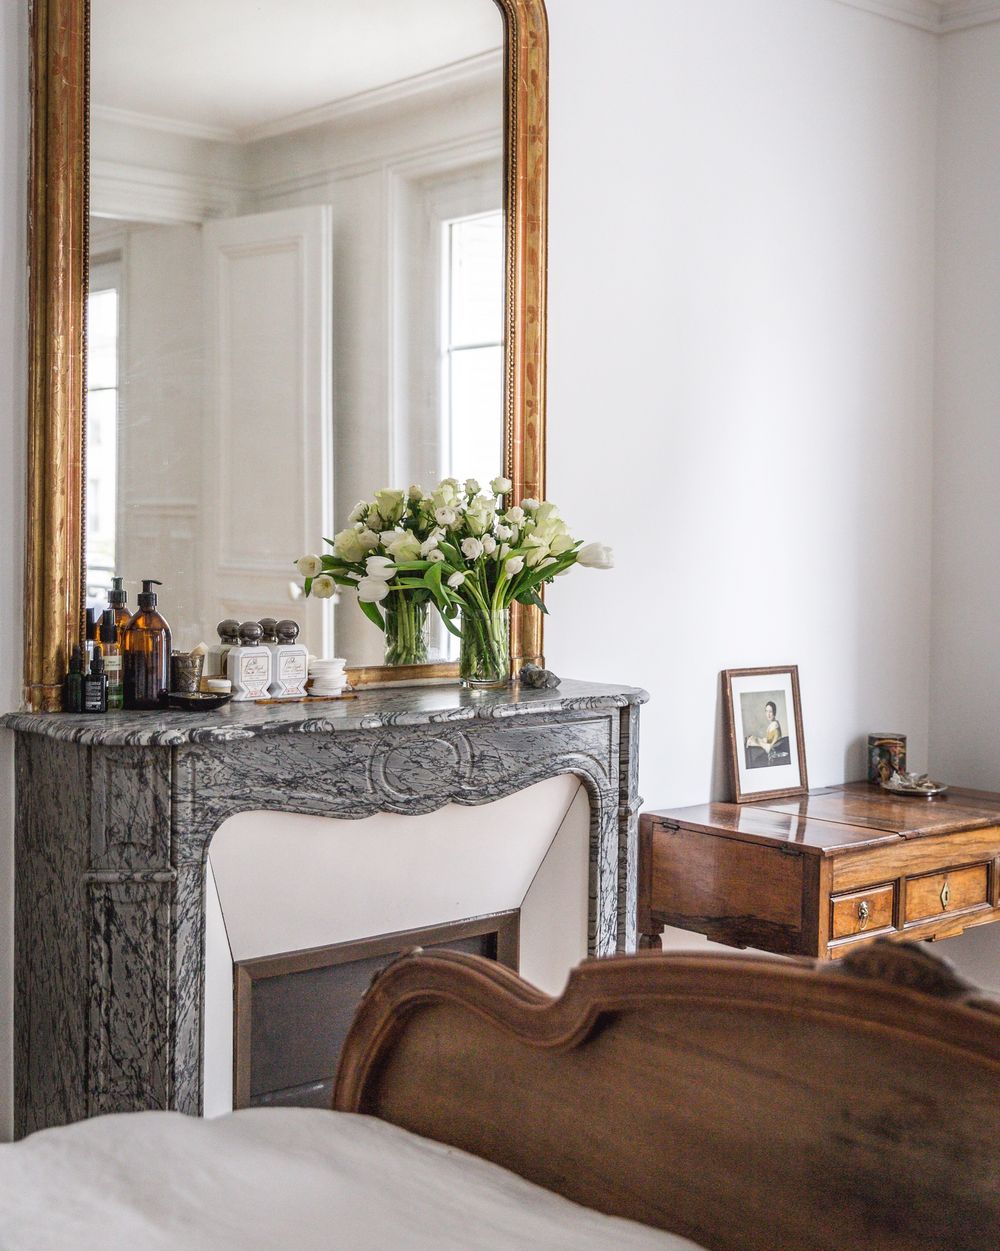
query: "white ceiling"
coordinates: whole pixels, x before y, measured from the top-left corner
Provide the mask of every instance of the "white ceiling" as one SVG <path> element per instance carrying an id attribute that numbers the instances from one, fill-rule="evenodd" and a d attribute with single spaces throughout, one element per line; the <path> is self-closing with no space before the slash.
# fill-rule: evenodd
<path id="1" fill-rule="evenodd" d="M 465 60 L 502 46 L 502 17 L 494 0 L 92 0 L 91 90 L 94 106 L 130 111 L 198 127 L 240 132 Z"/>

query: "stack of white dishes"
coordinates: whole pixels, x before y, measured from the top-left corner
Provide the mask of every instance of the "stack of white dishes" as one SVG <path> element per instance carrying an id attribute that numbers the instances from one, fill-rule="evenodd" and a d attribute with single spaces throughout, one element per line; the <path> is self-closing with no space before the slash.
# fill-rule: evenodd
<path id="1" fill-rule="evenodd" d="M 341 694 L 347 686 L 346 660 L 340 658 L 324 659 L 309 657 L 309 675 L 310 679 L 309 694 L 318 697 L 329 697 Z"/>

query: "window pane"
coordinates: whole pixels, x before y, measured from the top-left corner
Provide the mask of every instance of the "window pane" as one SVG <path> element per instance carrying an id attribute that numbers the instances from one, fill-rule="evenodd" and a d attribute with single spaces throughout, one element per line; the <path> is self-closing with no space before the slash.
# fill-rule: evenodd
<path id="1" fill-rule="evenodd" d="M 450 226 L 451 268 L 451 316 L 450 339 L 452 346 L 496 342 L 503 338 L 503 226 L 501 213 L 493 213 L 452 222 Z"/>
<path id="2" fill-rule="evenodd" d="M 88 393 L 87 430 L 87 549 L 88 581 L 92 576 L 96 566 L 113 572 L 115 560 L 117 441 L 117 391 L 106 390 Z"/>
<path id="3" fill-rule="evenodd" d="M 461 478 L 476 477 L 483 485 L 502 472 L 503 459 L 502 438 L 502 348 L 498 346 L 457 351 L 451 354 L 451 396 L 452 429 L 450 473 Z"/>
<path id="4" fill-rule="evenodd" d="M 89 294 L 87 307 L 87 389 L 113 387 L 117 386 L 118 293 L 115 289 L 94 291 Z"/>

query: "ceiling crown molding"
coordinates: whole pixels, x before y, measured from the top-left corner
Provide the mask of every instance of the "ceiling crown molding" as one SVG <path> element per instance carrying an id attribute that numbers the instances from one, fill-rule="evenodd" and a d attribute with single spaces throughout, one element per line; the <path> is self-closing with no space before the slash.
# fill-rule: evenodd
<path id="1" fill-rule="evenodd" d="M 942 34 L 1000 20 L 1000 0 L 835 0 L 835 2 L 862 10 L 936 34 Z"/>

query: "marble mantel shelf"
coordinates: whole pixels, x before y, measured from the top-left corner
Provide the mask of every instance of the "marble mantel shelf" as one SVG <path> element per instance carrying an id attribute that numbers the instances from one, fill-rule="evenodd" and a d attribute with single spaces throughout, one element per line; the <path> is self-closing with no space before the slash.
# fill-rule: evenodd
<path id="1" fill-rule="evenodd" d="M 352 699 L 275 704 L 231 703 L 218 710 L 199 714 L 180 711 L 111 712 L 106 715 L 14 712 L 0 718 L 0 726 L 19 732 L 44 735 L 60 741 L 107 747 L 126 746 L 153 746 L 174 747 L 190 743 L 242 740 L 272 734 L 314 733 L 319 734 L 496 719 L 572 711 L 608 710 L 646 703 L 649 695 L 642 689 L 565 680 L 557 690 L 538 690 L 515 686 L 497 691 L 471 692 L 455 686 L 362 690 Z"/>
<path id="2" fill-rule="evenodd" d="M 555 691 L 518 688 L 478 694 L 441 686 L 362 690 L 356 699 L 288 704 L 231 704 L 212 713 L 8 714 L 0 724 L 14 732 L 16 745 L 15 906 L 15 1128 L 18 1135 L 96 1114 L 166 1107 L 197 1115 L 204 1105 L 205 872 L 211 840 L 224 821 L 241 812 L 264 810 L 354 820 L 382 811 L 411 817 L 457 803 L 474 809 L 559 774 L 577 775 L 590 799 L 588 951 L 596 957 L 636 948 L 639 712 L 648 695 L 638 688 L 566 681 Z"/>

